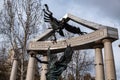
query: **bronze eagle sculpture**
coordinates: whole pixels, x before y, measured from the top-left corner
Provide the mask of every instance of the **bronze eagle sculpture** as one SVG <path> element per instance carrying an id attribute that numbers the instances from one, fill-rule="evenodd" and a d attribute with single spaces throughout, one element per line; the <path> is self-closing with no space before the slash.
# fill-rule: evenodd
<path id="1" fill-rule="evenodd" d="M 54 31 L 54 32 L 58 32 L 60 35 L 64 37 L 63 29 L 67 30 L 69 32 L 76 34 L 82 35 L 87 34 L 86 32 L 82 32 L 79 27 L 76 27 L 71 25 L 67 23 L 65 19 L 60 20 L 62 21 L 55 19 L 57 18 L 53 17 L 53 13 L 49 10 L 49 8 L 47 4 L 43 5 L 46 7 L 43 9 L 44 15 L 44 20 L 45 22 L 49 22 L 51 24 L 52 28 Z"/>

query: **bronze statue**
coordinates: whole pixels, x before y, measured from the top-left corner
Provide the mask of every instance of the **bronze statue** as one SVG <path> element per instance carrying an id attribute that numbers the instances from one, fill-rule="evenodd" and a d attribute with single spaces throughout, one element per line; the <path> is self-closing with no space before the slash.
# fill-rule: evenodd
<path id="1" fill-rule="evenodd" d="M 48 48 L 48 53 L 47 51 L 48 58 L 48 62 L 46 61 L 42 61 L 36 57 L 34 56 L 40 63 L 43 63 L 48 64 L 48 70 L 46 74 L 46 79 L 49 80 L 58 80 L 59 76 L 61 75 L 64 70 L 66 70 L 68 64 L 71 60 L 72 58 L 73 50 L 69 44 L 67 47 L 68 48 L 66 48 L 64 53 L 62 57 L 58 60 L 57 61 L 57 56 L 55 54 L 51 54 L 50 52 L 50 48 Z"/>
<path id="2" fill-rule="evenodd" d="M 49 22 L 51 25 L 54 31 L 57 32 L 62 36 L 64 36 L 64 34 L 62 30 L 65 29 L 70 32 L 76 34 L 80 34 L 81 35 L 86 34 L 86 32 L 82 32 L 80 29 L 80 28 L 73 26 L 69 24 L 64 20 L 66 19 L 64 19 L 61 21 L 57 20 L 54 16 L 53 18 L 53 14 L 49 9 L 46 3 L 45 5 L 45 9 L 43 9 L 44 13 L 44 20 L 45 22 Z"/>

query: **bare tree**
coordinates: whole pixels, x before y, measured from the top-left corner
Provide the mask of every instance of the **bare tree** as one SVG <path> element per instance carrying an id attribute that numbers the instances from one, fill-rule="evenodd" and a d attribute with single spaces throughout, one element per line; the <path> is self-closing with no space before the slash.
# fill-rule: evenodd
<path id="1" fill-rule="evenodd" d="M 94 57 L 91 55 L 89 54 L 91 54 L 89 50 L 78 50 L 74 51 L 74 53 L 72 59 L 72 60 L 69 64 L 67 69 L 66 70 L 65 72 L 64 70 L 63 77 L 63 78 L 69 80 L 71 78 L 73 80 L 82 80 L 79 78 L 83 78 L 85 74 L 92 70 L 94 65 L 93 66 L 94 62 Z M 74 35 L 69 33 L 68 31 L 68 33 L 66 32 L 67 35 L 65 36 L 68 38 L 74 37 Z"/>
<path id="2" fill-rule="evenodd" d="M 93 57 L 88 55 L 88 52 L 90 51 L 80 51 L 78 50 L 74 52 L 72 60 L 68 66 L 68 67 L 66 71 L 67 72 L 62 73 L 67 75 L 69 75 L 67 76 L 72 75 L 72 79 L 75 80 L 80 80 L 80 78 L 83 78 L 85 74 L 92 70 L 93 69 L 93 65 L 94 59 Z M 64 76 L 68 78 L 67 79 L 71 77 Z"/>
<path id="3" fill-rule="evenodd" d="M 9 78 L 9 69 L 8 69 L 10 66 L 10 64 L 8 64 L 6 58 L 7 60 L 7 53 L 6 55 L 7 51 L 5 47 L 7 46 L 1 43 L 0 50 L 0 79 L 3 80 L 8 80 Z"/>
<path id="4" fill-rule="evenodd" d="M 74 61 L 76 62 L 76 80 L 77 80 L 81 79 L 79 78 L 85 75 L 85 73 L 86 73 L 91 70 L 93 66 L 92 67 L 94 60 L 94 58 L 89 56 L 88 52 L 90 51 L 85 51 L 83 52 L 77 51 L 73 57 L 74 57 Z"/>
<path id="5" fill-rule="evenodd" d="M 4 8 L 1 12 L 0 19 L 1 28 L 0 26 L 0 32 L 4 38 L 4 39 L 9 41 L 11 45 L 10 47 L 11 47 L 15 50 L 17 57 L 19 57 L 21 65 L 20 63 L 20 80 L 23 80 L 24 78 L 24 74 L 26 70 L 23 70 L 26 68 L 24 68 L 25 66 L 24 65 L 27 58 L 27 52 L 26 54 L 27 45 L 28 41 L 37 33 L 39 32 L 41 24 L 42 14 L 41 4 L 41 0 L 4 0 Z M 15 45 L 17 45 L 17 49 L 14 46 Z M 21 53 L 20 51 L 19 53 L 20 50 L 17 50 L 20 49 L 21 49 Z"/>

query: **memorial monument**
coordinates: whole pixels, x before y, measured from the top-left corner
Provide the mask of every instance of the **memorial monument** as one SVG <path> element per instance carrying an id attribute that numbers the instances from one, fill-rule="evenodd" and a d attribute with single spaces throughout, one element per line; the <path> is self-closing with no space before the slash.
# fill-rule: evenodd
<path id="1" fill-rule="evenodd" d="M 28 52 L 30 55 L 29 61 L 28 64 L 28 68 L 27 73 L 26 80 L 34 80 L 35 67 L 36 55 L 43 55 L 43 60 L 40 60 L 38 59 L 39 62 L 44 61 L 42 65 L 41 78 L 41 80 L 57 80 L 59 75 L 66 69 L 66 65 L 68 64 L 71 59 L 70 57 L 69 60 L 66 60 L 66 58 L 61 58 L 70 56 L 71 58 L 73 51 L 71 50 L 69 50 L 66 52 L 67 49 L 79 50 L 84 49 L 95 49 L 95 68 L 96 80 L 116 80 L 116 73 L 114 60 L 114 56 L 112 46 L 112 42 L 113 42 L 118 39 L 118 30 L 115 28 L 111 28 L 113 27 L 106 26 L 92 22 L 85 20 L 68 13 L 60 20 L 58 20 L 52 16 L 52 14 L 49 10 L 46 4 L 45 6 L 44 12 L 45 14 L 45 22 L 50 22 L 52 29 L 48 29 L 45 33 L 32 40 L 29 44 L 28 48 Z M 65 29 L 70 32 L 73 33 L 81 34 L 80 36 L 62 40 L 56 40 L 56 43 L 53 43 L 53 41 L 44 41 L 47 39 L 56 32 L 57 32 L 62 36 L 64 36 L 64 34 L 61 30 Z M 70 20 L 75 22 L 85 27 L 93 30 L 93 32 L 89 33 L 83 35 L 80 29 L 76 27 L 70 25 L 66 22 L 70 21 Z M 51 65 L 53 63 L 49 63 L 50 61 L 52 62 L 49 55 L 58 53 L 60 52 L 64 52 L 63 56 L 59 59 L 61 60 L 55 60 L 55 61 L 52 66 L 47 67 L 49 66 L 47 64 Z M 104 47 L 104 61 L 103 59 L 102 50 Z M 74 32 L 70 29 L 73 28 L 77 32 Z M 53 75 L 51 72 L 55 73 L 55 75 Z M 55 65 L 61 65 L 56 67 Z M 52 76 L 55 76 L 54 79 Z M 33 55 L 35 56 L 31 56 L 31 54 Z M 70 44 L 70 46 L 67 45 Z M 54 70 L 52 69 L 53 67 L 54 69 Z M 46 76 L 47 74 L 47 78 Z M 78 30 L 78 33 L 77 31 Z M 54 72 L 55 71 L 57 72 Z"/>

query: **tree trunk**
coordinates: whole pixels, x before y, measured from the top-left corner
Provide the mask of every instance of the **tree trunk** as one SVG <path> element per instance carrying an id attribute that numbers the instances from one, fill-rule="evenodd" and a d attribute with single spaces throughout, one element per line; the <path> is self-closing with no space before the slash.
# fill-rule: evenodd
<path id="1" fill-rule="evenodd" d="M 24 57 L 22 53 L 21 64 L 21 71 L 20 80 L 24 80 Z"/>

